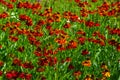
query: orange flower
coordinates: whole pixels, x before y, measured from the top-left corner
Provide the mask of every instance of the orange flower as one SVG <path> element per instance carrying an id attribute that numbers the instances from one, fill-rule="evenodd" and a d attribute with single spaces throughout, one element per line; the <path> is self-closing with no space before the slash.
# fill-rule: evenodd
<path id="1" fill-rule="evenodd" d="M 0 60 L 0 67 L 4 65 L 4 62 Z"/>
<path id="2" fill-rule="evenodd" d="M 84 66 L 90 67 L 91 65 L 91 60 L 88 59 L 88 60 L 83 61 L 82 64 Z"/>
<path id="3" fill-rule="evenodd" d="M 78 47 L 77 46 L 77 42 L 76 42 L 72 40 L 71 40 L 68 45 L 67 48 L 69 49 Z"/>
<path id="4" fill-rule="evenodd" d="M 52 16 L 54 20 L 54 21 L 59 22 L 60 22 L 61 18 L 60 13 L 58 11 L 56 14 L 55 12 Z"/>
<path id="5" fill-rule="evenodd" d="M 2 45 L 0 45 L 0 50 L 2 47 Z"/>
<path id="6" fill-rule="evenodd" d="M 110 73 L 109 70 L 106 70 L 102 72 L 102 75 L 105 77 L 110 77 Z"/>
<path id="7" fill-rule="evenodd" d="M 71 24 L 69 23 L 67 23 L 62 27 L 66 28 L 70 28 L 71 26 Z"/>
<path id="8" fill-rule="evenodd" d="M 57 38 L 55 41 L 61 45 L 66 44 L 67 40 L 66 42 L 66 39 L 62 38 Z"/>
<path id="9" fill-rule="evenodd" d="M 9 36 L 9 39 L 14 42 L 18 41 L 18 37 L 13 36 Z"/>
<path id="10" fill-rule="evenodd" d="M 87 75 L 84 80 L 93 80 L 91 77 L 91 75 Z"/>
<path id="11" fill-rule="evenodd" d="M 104 69 L 108 69 L 106 64 L 104 63 L 102 63 L 101 68 Z"/>
<path id="12" fill-rule="evenodd" d="M 75 71 L 73 74 L 75 77 L 80 76 L 82 73 L 79 71 Z"/>

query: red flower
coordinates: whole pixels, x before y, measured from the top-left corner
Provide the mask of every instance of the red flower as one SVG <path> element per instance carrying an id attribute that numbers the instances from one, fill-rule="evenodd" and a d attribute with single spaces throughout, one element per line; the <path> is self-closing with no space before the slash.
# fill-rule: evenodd
<path id="1" fill-rule="evenodd" d="M 25 77 L 25 73 L 19 73 L 19 76 L 17 77 L 24 79 Z"/>
<path id="2" fill-rule="evenodd" d="M 81 29 L 82 30 L 78 30 L 77 33 L 78 34 L 80 34 L 84 36 L 87 34 Z"/>
<path id="3" fill-rule="evenodd" d="M 24 50 L 24 46 L 20 47 L 18 49 L 19 52 L 23 52 Z"/>
<path id="4" fill-rule="evenodd" d="M 73 68 L 74 70 L 74 67 L 71 63 L 68 67 L 68 69 L 72 70 Z"/>
<path id="5" fill-rule="evenodd" d="M 73 74 L 75 77 L 80 76 L 82 73 L 79 71 L 75 71 Z"/>
<path id="6" fill-rule="evenodd" d="M 34 67 L 32 63 L 30 62 L 26 62 L 22 64 L 22 67 L 25 68 L 33 69 Z"/>
<path id="7" fill-rule="evenodd" d="M 79 3 L 81 1 L 79 0 L 73 0 L 77 3 Z"/>
<path id="8" fill-rule="evenodd" d="M 6 78 L 8 79 L 12 79 L 13 77 L 14 76 L 10 73 L 6 73 Z"/>
<path id="9" fill-rule="evenodd" d="M 77 42 L 76 42 L 72 40 L 71 40 L 68 45 L 67 48 L 69 49 L 73 48 L 77 48 L 77 44 L 78 46 Z"/>
<path id="10" fill-rule="evenodd" d="M 116 46 L 117 51 L 120 52 L 120 44 Z"/>
<path id="11" fill-rule="evenodd" d="M 85 37 L 79 37 L 78 40 L 82 46 L 85 42 L 86 40 L 86 38 Z"/>
<path id="12" fill-rule="evenodd" d="M 71 62 L 71 58 L 69 57 L 68 57 L 64 60 L 67 62 Z"/>
<path id="13" fill-rule="evenodd" d="M 87 49 L 83 50 L 82 51 L 82 55 L 86 55 L 90 53 Z"/>
<path id="14" fill-rule="evenodd" d="M 33 24 L 32 20 L 31 19 L 27 21 L 26 24 L 28 26 L 32 26 Z"/>
<path id="15" fill-rule="evenodd" d="M 0 18 L 4 18 L 8 17 L 8 13 L 4 12 L 1 14 L 0 13 Z"/>
<path id="16" fill-rule="evenodd" d="M 31 74 L 26 74 L 25 77 L 26 78 L 24 79 L 31 80 L 32 76 Z"/>
<path id="17" fill-rule="evenodd" d="M 42 76 L 41 80 L 46 80 L 46 77 Z"/>
<path id="18" fill-rule="evenodd" d="M 2 61 L 0 61 L 0 67 L 4 65 L 4 62 Z"/>
<path id="19" fill-rule="evenodd" d="M 86 21 L 85 24 L 86 26 L 90 27 L 90 28 L 94 26 L 94 22 L 90 21 Z"/>
<path id="20" fill-rule="evenodd" d="M 13 65 L 16 65 L 21 66 L 21 60 L 17 58 L 16 57 L 13 61 Z"/>
<path id="21" fill-rule="evenodd" d="M 14 36 L 9 36 L 9 39 L 14 42 L 18 41 L 18 38 Z"/>
<path id="22" fill-rule="evenodd" d="M 99 0 L 92 0 L 92 2 L 97 2 Z"/>
<path id="23" fill-rule="evenodd" d="M 101 25 L 98 23 L 94 23 L 94 26 L 99 27 Z"/>
<path id="24" fill-rule="evenodd" d="M 42 55 L 39 51 L 35 51 L 34 53 L 37 57 L 41 57 Z"/>
<path id="25" fill-rule="evenodd" d="M 23 3 L 24 2 L 20 2 L 17 4 L 17 8 L 22 8 L 24 6 Z"/>
<path id="26" fill-rule="evenodd" d="M 38 72 L 42 72 L 46 70 L 43 68 L 37 68 L 36 71 Z"/>
<path id="27" fill-rule="evenodd" d="M 16 79 L 18 76 L 18 72 L 16 71 L 10 71 L 6 73 L 6 78 L 9 79 Z"/>
<path id="28" fill-rule="evenodd" d="M 23 7 L 28 9 L 32 8 L 32 4 L 27 1 L 23 3 Z"/>
<path id="29" fill-rule="evenodd" d="M 0 76 L 2 76 L 3 72 L 1 70 L 0 72 Z"/>
<path id="30" fill-rule="evenodd" d="M 108 39 L 108 43 L 113 46 L 117 46 L 118 42 L 113 39 L 109 40 Z"/>
<path id="31" fill-rule="evenodd" d="M 2 45 L 0 45 L 0 50 L 2 47 Z"/>
<path id="32" fill-rule="evenodd" d="M 16 2 L 16 0 L 9 0 L 12 2 Z"/>
<path id="33" fill-rule="evenodd" d="M 9 9 L 13 9 L 13 4 L 8 3 L 7 6 Z"/>
<path id="34" fill-rule="evenodd" d="M 66 28 L 70 28 L 71 26 L 71 24 L 69 23 L 67 23 L 62 27 Z"/>

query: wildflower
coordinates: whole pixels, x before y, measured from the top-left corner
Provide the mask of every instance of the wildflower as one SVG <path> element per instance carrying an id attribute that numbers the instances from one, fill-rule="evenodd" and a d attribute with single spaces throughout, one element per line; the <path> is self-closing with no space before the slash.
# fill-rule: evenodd
<path id="1" fill-rule="evenodd" d="M 47 30 L 51 30 L 52 28 L 52 26 L 48 25 L 46 27 Z"/>
<path id="2" fill-rule="evenodd" d="M 38 51 L 36 51 L 34 52 L 35 56 L 39 57 L 43 55 Z"/>
<path id="3" fill-rule="evenodd" d="M 108 39 L 108 43 L 113 46 L 117 46 L 118 42 L 114 39 L 110 39 L 109 41 Z"/>
<path id="4" fill-rule="evenodd" d="M 81 1 L 79 0 L 73 0 L 77 3 L 79 3 Z"/>
<path id="5" fill-rule="evenodd" d="M 14 36 L 9 36 L 9 39 L 14 42 L 18 41 L 18 38 Z"/>
<path id="6" fill-rule="evenodd" d="M 58 11 L 56 14 L 55 12 L 52 16 L 54 20 L 54 21 L 59 22 L 60 22 L 61 18 L 60 13 Z"/>
<path id="7" fill-rule="evenodd" d="M 95 80 L 91 78 L 91 75 L 87 75 L 84 80 Z"/>
<path id="8" fill-rule="evenodd" d="M 78 70 L 79 71 L 75 71 L 73 74 L 77 79 L 82 73 L 82 72 Z"/>
<path id="9" fill-rule="evenodd" d="M 23 7 L 27 9 L 31 9 L 32 8 L 32 4 L 29 2 L 27 1 L 23 3 Z"/>
<path id="10" fill-rule="evenodd" d="M 99 27 L 101 25 L 98 23 L 94 23 L 94 26 Z"/>
<path id="11" fill-rule="evenodd" d="M 12 2 L 16 2 L 16 0 L 9 0 Z"/>
<path id="12" fill-rule="evenodd" d="M 86 39 L 85 37 L 79 37 L 78 40 L 81 45 L 83 45 L 85 43 Z"/>
<path id="13" fill-rule="evenodd" d="M 68 57 L 64 60 L 67 62 L 71 62 L 71 58 L 69 57 Z"/>
<path id="14" fill-rule="evenodd" d="M 66 42 L 66 39 L 62 38 L 56 38 L 55 41 L 56 42 L 61 45 L 66 44 L 67 40 Z"/>
<path id="15" fill-rule="evenodd" d="M 105 41 L 104 40 L 100 40 L 99 42 L 100 46 L 105 46 Z"/>
<path id="16" fill-rule="evenodd" d="M 0 61 L 0 67 L 4 65 L 4 62 L 2 61 Z"/>
<path id="17" fill-rule="evenodd" d="M 119 43 L 116 47 L 117 51 L 120 52 L 120 45 Z"/>
<path id="18" fill-rule="evenodd" d="M 0 76 L 2 76 L 3 72 L 1 70 L 0 72 Z"/>
<path id="19" fill-rule="evenodd" d="M 46 77 L 42 76 L 41 79 L 42 80 L 46 80 Z"/>
<path id="20" fill-rule="evenodd" d="M 2 45 L 0 45 L 0 50 L 2 47 Z"/>
<path id="21" fill-rule="evenodd" d="M 82 64 L 84 66 L 90 67 L 91 65 L 91 60 L 88 59 L 88 60 L 83 61 Z"/>
<path id="22" fill-rule="evenodd" d="M 74 69 L 74 67 L 71 63 L 68 67 L 69 71 L 70 70 Z"/>
<path id="23" fill-rule="evenodd" d="M 8 13 L 4 12 L 1 14 L 0 13 L 0 18 L 4 18 L 8 17 Z"/>
<path id="24" fill-rule="evenodd" d="M 32 74 L 26 74 L 25 77 L 26 80 L 31 80 L 32 76 Z"/>
<path id="25" fill-rule="evenodd" d="M 69 11 L 67 11 L 63 13 L 63 17 L 67 19 L 68 21 L 70 18 L 71 12 Z"/>
<path id="26" fill-rule="evenodd" d="M 23 2 L 20 2 L 17 4 L 17 8 L 23 8 L 24 6 Z"/>
<path id="27" fill-rule="evenodd" d="M 94 22 L 90 21 L 86 21 L 85 24 L 87 26 L 90 28 L 94 26 Z"/>
<path id="28" fill-rule="evenodd" d="M 37 25 L 42 26 L 46 23 L 45 22 L 44 20 L 39 20 L 37 24 Z"/>
<path id="29" fill-rule="evenodd" d="M 66 47 L 62 45 L 59 45 L 58 49 L 59 51 L 66 50 Z"/>
<path id="30" fill-rule="evenodd" d="M 90 53 L 87 49 L 83 49 L 85 50 L 82 50 L 82 55 L 86 55 Z"/>
<path id="31" fill-rule="evenodd" d="M 77 42 L 76 42 L 72 40 L 68 43 L 67 49 L 68 47 L 68 49 L 75 48 L 77 47 Z"/>
<path id="32" fill-rule="evenodd" d="M 87 34 L 81 29 L 77 31 L 77 35 L 78 34 L 85 36 Z"/>
<path id="33" fill-rule="evenodd" d="M 9 9 L 13 9 L 13 4 L 8 3 L 7 6 Z"/>
<path id="34" fill-rule="evenodd" d="M 102 75 L 105 77 L 110 77 L 110 73 L 109 70 L 106 70 L 102 72 Z"/>
<path id="35" fill-rule="evenodd" d="M 21 66 L 21 60 L 17 58 L 14 58 L 13 61 L 13 65 Z"/>
<path id="36" fill-rule="evenodd" d="M 92 2 L 97 2 L 99 0 L 92 0 Z"/>
<path id="37" fill-rule="evenodd" d="M 101 68 L 104 69 L 108 69 L 106 64 L 104 63 L 102 63 Z"/>
<path id="38" fill-rule="evenodd" d="M 24 62 L 26 63 L 22 63 L 21 65 L 23 68 L 27 68 L 32 69 L 34 68 L 33 64 L 30 62 Z"/>
<path id="39" fill-rule="evenodd" d="M 52 8 L 49 8 L 45 10 L 43 14 L 45 17 L 51 17 L 52 15 Z"/>
<path id="40" fill-rule="evenodd" d="M 24 50 L 24 46 L 20 47 L 18 49 L 19 52 L 23 52 Z"/>
<path id="41" fill-rule="evenodd" d="M 44 72 L 46 70 L 43 68 L 37 68 L 36 71 L 39 72 Z"/>
<path id="42" fill-rule="evenodd" d="M 18 76 L 18 72 L 13 70 L 14 71 L 10 71 L 6 73 L 6 78 L 9 79 L 16 79 Z"/>
<path id="43" fill-rule="evenodd" d="M 6 73 L 7 80 L 8 79 L 12 79 L 13 77 L 14 76 L 10 73 Z"/>
<path id="44" fill-rule="evenodd" d="M 38 2 L 34 3 L 33 3 L 31 8 L 33 11 L 40 10 L 42 7 L 40 3 Z"/>
<path id="45" fill-rule="evenodd" d="M 21 72 L 23 73 L 19 73 L 18 79 L 19 78 L 25 79 L 25 73 Z"/>

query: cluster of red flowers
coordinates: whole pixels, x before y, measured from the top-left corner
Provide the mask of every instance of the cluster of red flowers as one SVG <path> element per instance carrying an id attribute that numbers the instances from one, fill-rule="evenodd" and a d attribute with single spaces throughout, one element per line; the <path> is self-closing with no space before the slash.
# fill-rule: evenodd
<path id="1" fill-rule="evenodd" d="M 109 34 L 113 35 L 117 35 L 120 36 L 120 28 L 110 28 L 108 25 L 107 28 L 109 32 Z"/>
<path id="2" fill-rule="evenodd" d="M 31 18 L 28 16 L 24 14 L 20 14 L 22 15 L 19 15 L 20 20 L 25 21 L 26 21 L 26 25 L 31 26 L 32 26 L 33 22 Z"/>
<path id="3" fill-rule="evenodd" d="M 20 72 L 14 71 L 16 70 L 12 70 L 6 73 L 6 78 L 9 79 L 15 79 L 19 78 L 29 80 L 31 80 L 32 76 L 31 74 Z"/>
<path id="4" fill-rule="evenodd" d="M 89 28 L 96 26 L 94 27 L 99 27 L 101 25 L 99 23 L 95 23 L 92 21 L 86 21 L 85 24 L 86 26 L 91 27 Z"/>
<path id="5" fill-rule="evenodd" d="M 38 11 L 42 8 L 41 4 L 37 2 L 32 4 L 33 3 L 31 3 L 27 1 L 25 2 L 20 2 L 17 4 L 17 8 L 21 9 L 22 8 L 28 9 L 32 9 L 33 13 L 38 13 Z"/>
<path id="6" fill-rule="evenodd" d="M 108 39 L 104 34 L 99 31 L 95 31 L 93 30 L 92 34 L 87 33 L 82 29 L 79 30 L 74 33 L 75 37 L 73 40 L 69 34 L 69 29 L 72 33 L 72 23 L 77 22 L 78 24 L 82 24 L 86 26 L 86 29 L 90 29 L 96 27 L 101 27 L 101 24 L 97 21 L 95 22 L 91 20 L 87 20 L 86 17 L 90 16 L 88 15 L 98 14 L 101 16 L 118 16 L 120 11 L 120 2 L 116 2 L 111 4 L 104 2 L 101 6 L 97 7 L 97 10 L 93 10 L 93 11 L 86 8 L 91 6 L 87 1 L 75 0 L 74 0 L 79 7 L 81 7 L 80 14 L 82 18 L 81 18 L 76 14 L 70 11 L 64 11 L 62 15 L 58 12 L 53 12 L 52 8 L 45 9 L 43 12 L 40 12 L 41 8 L 42 8 L 41 4 L 37 2 L 35 3 L 31 3 L 27 1 L 23 2 L 18 2 L 16 6 L 14 7 L 18 7 L 15 9 L 22 9 L 26 11 L 27 11 L 28 8 L 31 11 L 33 11 L 29 14 L 33 16 L 28 16 L 27 14 L 21 13 L 18 12 L 19 20 L 19 22 L 14 22 L 11 20 L 2 25 L 2 29 L 4 32 L 9 31 L 8 38 L 10 41 L 15 42 L 20 41 L 19 35 L 23 35 L 23 36 L 27 37 L 28 42 L 35 47 L 33 53 L 34 55 L 37 59 L 36 64 L 37 62 L 37 67 L 30 61 L 25 61 L 23 62 L 19 57 L 17 58 L 13 58 L 12 56 L 12 66 L 16 67 L 17 66 L 25 69 L 32 70 L 36 69 L 37 72 L 41 72 L 45 71 L 45 67 L 48 66 L 53 67 L 58 63 L 59 63 L 58 59 L 56 55 L 59 52 L 72 50 L 76 49 L 80 46 L 79 45 L 83 46 L 86 42 L 86 41 L 91 42 L 95 44 L 99 44 L 101 46 L 106 46 L 106 43 L 115 47 L 120 53 L 120 44 L 117 40 L 113 39 Z M 11 71 L 6 72 L 6 78 L 9 79 L 15 79 L 19 78 L 29 80 L 33 79 L 32 78 L 32 74 L 24 73 L 13 70 Z M 73 76 L 75 76 L 76 80 L 79 80 L 79 78 L 82 73 L 82 71 L 76 69 L 74 65 L 72 63 L 72 58 L 67 56 L 66 58 L 62 60 L 62 63 L 68 63 L 68 69 L 71 70 L 75 69 L 74 73 L 73 71 Z M 86 59 L 82 61 L 80 61 L 80 64 L 84 67 L 91 67 L 92 63 L 93 62 L 89 59 L 85 57 L 92 53 L 86 48 L 78 52 Z M 112 28 L 109 26 L 107 26 L 108 33 L 111 35 L 116 35 L 120 36 L 120 28 Z M 13 2 L 16 2 L 16 0 L 10 0 L 10 2 L 4 1 L 5 0 L 0 0 L 0 4 L 6 5 L 8 9 L 14 9 Z M 102 74 L 105 78 L 110 77 L 110 73 L 108 69 L 104 67 Z M 17 50 L 19 53 L 23 53 L 27 50 L 26 49 L 24 45 L 17 47 L 16 51 Z M 5 12 L 4 12 L 0 14 L 0 19 L 11 18 L 9 17 L 9 13 Z M 54 23 L 60 23 L 60 25 L 62 29 L 57 28 L 57 26 L 53 29 Z M 87 75 L 84 80 L 92 80 L 92 75 Z M 48 40 L 50 36 L 50 37 L 53 41 L 53 43 L 49 41 L 47 43 L 43 43 L 43 42 Z M 37 15 L 39 17 L 43 17 L 37 21 L 38 20 L 33 17 Z M 0 67 L 4 66 L 4 61 L 0 61 Z M 21 21 L 25 21 L 26 24 L 28 28 L 25 27 L 24 23 L 21 23 Z M 81 26 L 77 25 L 77 29 L 82 28 L 85 26 Z M 68 22 L 62 23 L 61 23 L 62 19 L 64 19 Z M 42 76 L 41 80 L 46 80 L 46 78 Z M 3 72 L 1 70 L 0 72 L 0 76 L 2 76 Z M 96 0 L 92 0 L 93 3 L 98 1 Z M 53 44 L 55 41 L 55 48 L 53 48 L 54 44 Z M 93 35 L 91 36 L 93 37 L 88 37 L 88 35 Z M 0 45 L 0 49 L 2 49 L 2 45 Z M 44 37 L 48 38 L 43 40 Z M 106 64 L 102 66 L 106 67 Z M 44 44 L 42 47 L 40 45 Z M 28 27 L 28 26 L 32 26 L 33 27 Z M 35 13 L 37 14 L 32 14 Z"/>
<path id="7" fill-rule="evenodd" d="M 0 3 L 6 6 L 7 6 L 8 9 L 13 9 L 14 7 L 12 3 L 13 2 L 17 1 L 15 0 L 9 0 L 12 2 L 8 2 L 4 0 L 0 0 Z"/>

